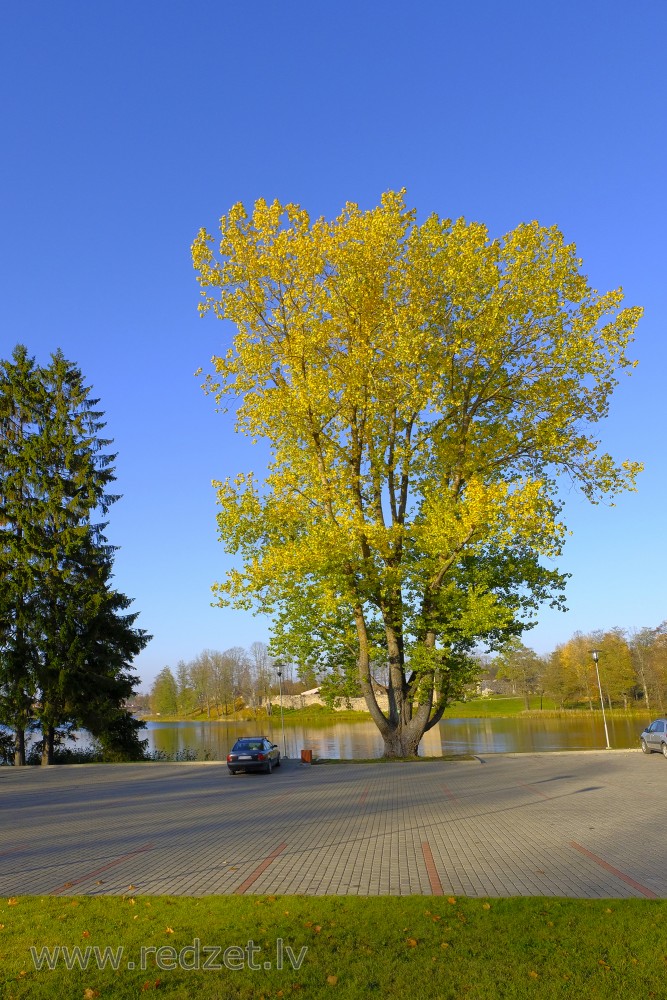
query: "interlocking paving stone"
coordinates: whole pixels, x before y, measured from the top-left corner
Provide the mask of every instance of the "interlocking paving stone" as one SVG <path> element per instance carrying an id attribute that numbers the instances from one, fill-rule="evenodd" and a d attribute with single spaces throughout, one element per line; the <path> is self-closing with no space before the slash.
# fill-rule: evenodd
<path id="1" fill-rule="evenodd" d="M 662 823 L 667 762 L 658 754 L 648 757 L 633 751 L 485 755 L 474 761 L 309 766 L 288 760 L 271 775 L 228 775 L 225 763 L 57 766 L 50 768 L 0 768 L 0 894 L 145 894 L 204 895 L 212 893 L 378 895 L 430 894 L 440 884 L 444 893 L 475 896 L 550 895 L 581 897 L 667 896 L 667 854 Z"/>

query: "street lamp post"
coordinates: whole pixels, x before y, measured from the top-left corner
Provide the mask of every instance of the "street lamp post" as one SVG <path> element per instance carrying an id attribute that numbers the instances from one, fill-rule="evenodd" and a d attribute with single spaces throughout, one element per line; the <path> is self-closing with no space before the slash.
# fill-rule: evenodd
<path id="1" fill-rule="evenodd" d="M 282 680 L 282 671 L 279 665 L 277 672 L 279 681 L 280 703 L 281 723 L 283 743 L 283 757 L 288 760 L 287 754 L 285 732 L 284 722 L 283 705 Z"/>
<path id="2" fill-rule="evenodd" d="M 594 660 L 599 691 L 600 701 L 602 712 L 606 742 L 606 749 L 611 749 L 606 719 L 602 690 L 598 665 L 599 655 L 599 650 L 596 649 L 591 651 Z"/>

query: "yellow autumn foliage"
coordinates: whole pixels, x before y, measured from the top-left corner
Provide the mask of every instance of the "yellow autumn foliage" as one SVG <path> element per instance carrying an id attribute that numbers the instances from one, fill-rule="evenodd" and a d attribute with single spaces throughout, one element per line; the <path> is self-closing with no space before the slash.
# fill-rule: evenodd
<path id="1" fill-rule="evenodd" d="M 552 557 L 559 553 L 565 532 L 557 491 L 560 476 L 569 478 L 594 502 L 634 486 L 639 463 L 617 462 L 599 450 L 594 425 L 605 416 L 619 373 L 635 366 L 625 353 L 642 310 L 622 307 L 621 289 L 601 294 L 590 287 L 575 249 L 556 228 L 529 222 L 494 240 L 482 224 L 429 217 L 420 223 L 401 192 L 387 192 L 370 211 L 349 202 L 335 220 L 314 219 L 298 205 L 257 201 L 251 214 L 239 203 L 220 219 L 220 242 L 202 228 L 191 249 L 202 293 L 200 308 L 234 325 L 204 385 L 220 404 L 230 395 L 237 398 L 236 427 L 241 434 L 270 441 L 273 459 L 262 483 L 242 474 L 235 482 L 217 483 L 220 533 L 230 551 L 241 554 L 243 564 L 215 589 L 220 600 L 284 609 L 308 596 L 315 615 L 346 615 L 358 633 L 361 686 L 369 679 L 366 653 L 369 623 L 374 618 L 385 632 L 390 686 L 398 700 L 388 724 L 407 725 L 412 717 L 406 651 L 411 643 L 438 644 L 438 636 L 452 635 L 453 579 L 466 559 L 478 561 L 505 550 Z M 490 631 L 515 613 L 492 622 L 496 592 L 478 583 L 465 585 L 467 617 Z"/>

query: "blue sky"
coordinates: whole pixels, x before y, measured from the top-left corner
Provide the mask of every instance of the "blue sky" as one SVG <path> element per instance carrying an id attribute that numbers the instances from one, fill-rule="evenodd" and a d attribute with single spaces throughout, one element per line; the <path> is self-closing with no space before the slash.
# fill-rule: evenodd
<path id="1" fill-rule="evenodd" d="M 116 579 L 154 639 L 136 662 L 146 688 L 158 670 L 209 647 L 222 649 L 268 639 L 268 620 L 210 607 L 210 587 L 230 563 L 216 539 L 214 494 L 209 481 L 261 464 L 262 451 L 237 438 L 192 374 L 225 346 L 225 325 L 197 317 L 198 291 L 188 249 L 200 225 L 214 231 L 219 217 L 237 200 L 295 200 L 315 215 L 333 216 L 349 200 L 371 208 L 386 189 L 403 187 L 422 217 L 430 212 L 484 222 L 495 237 L 532 218 L 560 228 L 577 247 L 591 281 L 600 290 L 623 285 L 628 303 L 646 307 L 633 352 L 641 364 L 619 387 L 601 437 L 613 455 L 645 462 L 638 491 L 611 508 L 591 507 L 575 493 L 567 496 L 566 519 L 573 532 L 559 566 L 571 573 L 566 616 L 545 610 L 525 642 L 544 653 L 579 629 L 656 625 L 665 618 L 665 400 L 667 80 L 664 55 L 667 8 L 654 2 L 483 2 L 460 4 L 431 0 L 408 7 L 393 0 L 324 4 L 295 0 L 199 5 L 172 0 L 160 3 L 25 0 L 3 6 L 0 57 L 2 95 L 0 356 L 22 341 L 42 361 L 58 346 L 79 365 L 99 396 L 116 447 L 119 501 L 112 509 L 108 535 L 117 546 Z"/>

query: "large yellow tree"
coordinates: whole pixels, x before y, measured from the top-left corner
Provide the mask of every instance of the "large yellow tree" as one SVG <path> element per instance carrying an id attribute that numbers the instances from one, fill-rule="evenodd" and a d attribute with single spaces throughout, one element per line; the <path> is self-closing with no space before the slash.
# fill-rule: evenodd
<path id="1" fill-rule="evenodd" d="M 605 415 L 618 372 L 633 367 L 625 352 L 641 310 L 621 307 L 621 290 L 599 294 L 588 285 L 574 246 L 565 244 L 559 229 L 524 223 L 501 239 L 491 239 L 484 225 L 429 217 L 420 224 L 401 193 L 389 192 L 369 212 L 347 203 L 338 219 L 313 221 L 299 205 L 257 202 L 251 215 L 238 203 L 221 219 L 218 251 L 213 236 L 201 229 L 191 249 L 204 299 L 199 308 L 235 325 L 205 384 L 220 404 L 227 395 L 238 397 L 236 431 L 270 443 L 273 458 L 263 478 L 246 473 L 218 485 L 220 534 L 229 551 L 241 555 L 240 567 L 214 588 L 221 603 L 262 607 L 276 616 L 276 646 L 296 644 L 299 654 L 354 661 L 359 684 L 389 756 L 415 755 L 424 732 L 437 723 L 467 674 L 468 654 L 480 638 L 492 645 L 522 632 L 540 600 L 559 600 L 562 578 L 539 561 L 559 554 L 564 532 L 556 490 L 560 476 L 570 477 L 593 503 L 632 486 L 639 466 L 600 453 L 592 428 Z M 380 661 L 390 709 L 381 711 L 371 671 Z"/>

